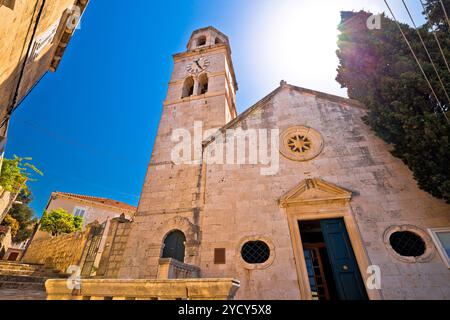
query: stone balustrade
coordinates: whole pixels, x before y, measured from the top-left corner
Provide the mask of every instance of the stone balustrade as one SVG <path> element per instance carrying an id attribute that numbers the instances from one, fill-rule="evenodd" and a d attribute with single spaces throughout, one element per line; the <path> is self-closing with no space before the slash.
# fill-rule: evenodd
<path id="1" fill-rule="evenodd" d="M 149 280 L 102 279 L 86 279 L 80 280 L 80 289 L 73 290 L 69 289 L 67 280 L 52 280 L 46 280 L 45 286 L 47 293 L 47 300 L 229 300 L 234 299 L 236 293 L 240 285 L 239 281 L 232 279 L 193 279 Z"/>
<path id="2" fill-rule="evenodd" d="M 200 268 L 180 262 L 176 260 L 169 258 L 160 258 L 159 261 L 158 272 L 157 279 L 183 279 L 200 278 Z"/>

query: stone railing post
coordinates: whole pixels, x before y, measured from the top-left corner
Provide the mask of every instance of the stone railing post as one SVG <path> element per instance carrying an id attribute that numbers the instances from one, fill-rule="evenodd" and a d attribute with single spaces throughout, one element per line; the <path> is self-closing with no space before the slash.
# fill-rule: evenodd
<path id="1" fill-rule="evenodd" d="M 160 258 L 159 261 L 158 271 L 157 275 L 157 279 L 179 279 L 200 278 L 200 270 L 198 267 L 186 264 L 170 258 Z"/>

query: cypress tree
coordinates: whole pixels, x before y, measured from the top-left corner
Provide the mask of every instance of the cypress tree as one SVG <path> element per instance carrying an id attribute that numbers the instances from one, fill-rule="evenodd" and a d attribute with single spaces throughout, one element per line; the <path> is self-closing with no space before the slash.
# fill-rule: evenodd
<path id="1" fill-rule="evenodd" d="M 384 15 L 381 16 L 381 29 L 368 30 L 367 19 L 373 14 L 363 11 L 359 12 L 342 12 L 337 54 L 340 61 L 336 80 L 348 90 L 349 97 L 365 104 L 368 109 L 368 113 L 364 120 L 374 131 L 377 135 L 390 145 L 392 154 L 402 160 L 412 171 L 419 187 L 436 197 L 450 202 L 450 126 L 440 108 L 447 109 L 449 102 L 415 30 L 408 25 L 401 24 L 402 29 L 409 40 L 435 91 L 441 105 L 435 99 L 395 22 Z M 439 0 L 427 0 L 425 4 L 426 11 L 430 16 L 431 21 L 418 29 L 427 46 L 448 93 L 450 94 L 450 75 L 432 32 L 434 29 L 446 56 L 450 60 L 450 39 L 446 22 Z M 446 7 L 450 10 L 450 0 L 444 0 Z M 450 118 L 449 111 L 446 116 Z"/>

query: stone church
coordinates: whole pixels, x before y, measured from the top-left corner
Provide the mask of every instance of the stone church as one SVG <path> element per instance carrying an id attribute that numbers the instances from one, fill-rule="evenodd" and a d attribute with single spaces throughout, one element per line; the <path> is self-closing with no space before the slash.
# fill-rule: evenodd
<path id="1" fill-rule="evenodd" d="M 410 170 L 389 152 L 389 147 L 361 121 L 367 109 L 356 101 L 288 84 L 282 81 L 279 87 L 241 114 L 236 112 L 236 94 L 238 87 L 228 37 L 213 27 L 193 31 L 186 50 L 173 56 L 174 66 L 154 147 L 137 212 L 133 221 L 113 239 L 108 262 L 100 267 L 106 278 L 135 279 L 158 279 L 162 265 L 168 261 L 184 271 L 178 277 L 233 278 L 241 282 L 236 299 L 450 299 L 449 241 L 450 235 L 450 206 L 418 188 Z M 181 150 L 176 146 L 188 135 L 194 137 L 188 149 Z M 227 132 L 244 132 L 243 142 L 231 143 L 235 136 Z M 181 155 L 187 162 L 176 161 L 173 155 Z M 178 136 L 173 133 L 181 129 L 189 134 Z M 257 153 L 251 150 L 256 145 Z"/>

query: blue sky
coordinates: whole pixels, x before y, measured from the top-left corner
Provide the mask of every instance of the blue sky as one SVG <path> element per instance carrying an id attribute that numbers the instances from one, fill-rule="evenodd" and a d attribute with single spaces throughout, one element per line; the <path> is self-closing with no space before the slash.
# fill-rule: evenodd
<path id="1" fill-rule="evenodd" d="M 192 30 L 212 24 L 230 37 L 234 64 L 239 84 L 238 111 L 243 111 L 278 86 L 282 78 L 293 84 L 342 96 L 346 94 L 334 80 L 336 74 L 337 60 L 335 56 L 339 10 L 370 10 L 377 13 L 386 9 L 382 0 L 290 0 L 156 1 L 137 1 L 125 4 L 120 1 L 95 0 L 90 3 L 82 20 L 81 29 L 76 32 L 57 72 L 47 74 L 14 114 L 10 126 L 6 157 L 14 155 L 33 157 L 33 163 L 46 174 L 30 184 L 34 197 L 32 206 L 40 217 L 52 190 L 113 198 L 137 205 L 152 149 L 172 67 L 172 54 L 184 51 Z M 390 1 L 401 19 L 405 21 L 406 16 L 399 0 Z M 410 4 L 416 18 L 421 21 L 419 2 L 409 0 Z"/>

